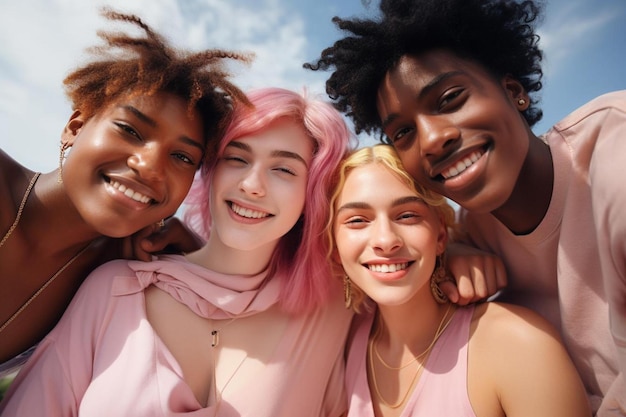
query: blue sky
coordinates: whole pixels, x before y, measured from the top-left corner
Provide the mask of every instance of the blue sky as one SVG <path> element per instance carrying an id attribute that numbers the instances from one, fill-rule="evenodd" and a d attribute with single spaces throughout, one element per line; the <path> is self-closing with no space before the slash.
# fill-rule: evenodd
<path id="1" fill-rule="evenodd" d="M 366 16 L 375 13 L 376 0 L 368 8 L 358 0 L 111 0 L 0 0 L 0 147 L 32 170 L 52 171 L 58 162 L 58 145 L 62 129 L 71 112 L 70 105 L 63 95 L 62 80 L 67 72 L 86 59 L 84 48 L 97 42 L 95 31 L 106 27 L 107 22 L 98 15 L 98 8 L 106 3 L 119 10 L 136 13 L 179 46 L 191 49 L 217 47 L 256 52 L 256 59 L 250 68 L 237 67 L 236 83 L 244 88 L 278 86 L 299 90 L 306 86 L 311 93 L 324 95 L 323 85 L 327 74 L 306 71 L 300 67 L 303 62 L 312 60 L 340 35 L 329 20 L 334 16 Z M 539 134 L 581 104 L 602 93 L 626 88 L 626 0 L 549 0 L 545 19 L 539 33 L 546 56 L 542 103 L 545 118 L 534 129 Z M 363 138 L 367 144 L 371 139 Z"/>

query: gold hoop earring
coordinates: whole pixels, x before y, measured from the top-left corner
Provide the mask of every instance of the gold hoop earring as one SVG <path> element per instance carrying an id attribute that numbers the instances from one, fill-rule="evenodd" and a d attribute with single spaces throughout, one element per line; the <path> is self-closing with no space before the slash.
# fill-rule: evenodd
<path id="1" fill-rule="evenodd" d="M 448 302 L 448 298 L 442 290 L 440 289 L 439 284 L 447 280 L 447 274 L 445 266 L 445 258 L 443 254 L 437 256 L 437 264 L 431 276 L 430 283 L 431 291 L 435 300 L 440 304 L 444 304 Z"/>
<path id="2" fill-rule="evenodd" d="M 350 279 L 346 274 L 343 281 L 344 285 L 344 295 L 345 305 L 346 309 L 347 309 L 351 308 L 352 304 L 352 294 L 351 281 Z"/>
<path id="3" fill-rule="evenodd" d="M 69 147 L 69 145 L 65 142 L 61 142 L 60 148 L 59 163 L 59 167 L 57 180 L 58 184 L 62 184 L 63 182 L 62 174 L 63 164 L 66 157 L 66 151 Z"/>
<path id="4" fill-rule="evenodd" d="M 519 106 L 524 106 L 526 104 L 526 100 L 523 98 L 519 98 L 517 102 Z"/>

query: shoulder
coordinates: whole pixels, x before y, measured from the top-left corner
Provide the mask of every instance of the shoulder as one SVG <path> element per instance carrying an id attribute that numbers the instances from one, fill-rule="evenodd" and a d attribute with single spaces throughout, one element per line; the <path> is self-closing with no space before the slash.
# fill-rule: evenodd
<path id="1" fill-rule="evenodd" d="M 530 309 L 515 305 L 496 302 L 488 302 L 476 306 L 472 320 L 472 329 L 474 336 L 489 343 L 495 338 L 506 344 L 509 348 L 517 350 L 517 346 L 524 345 L 533 345 L 541 340 L 550 341 L 560 344 L 560 337 L 556 329 L 545 319 Z"/>
<path id="2" fill-rule="evenodd" d="M 30 180 L 34 174 L 34 172 L 21 165 L 0 148 L 0 192 L 3 197 L 1 205 L 9 204 L 18 205 Z M 14 216 L 13 210 L 10 210 L 12 216 Z M 2 210 L 4 213 L 6 210 Z"/>
<path id="3" fill-rule="evenodd" d="M 598 96 L 575 110 L 554 126 L 554 130 L 561 131 L 566 130 L 595 115 L 600 115 L 607 112 L 615 111 L 619 113 L 626 114 L 626 90 L 619 90 Z"/>
<path id="4" fill-rule="evenodd" d="M 119 259 L 107 262 L 95 268 L 87 277 L 81 286 L 75 298 L 78 299 L 82 298 L 104 300 L 107 295 L 111 295 L 114 291 L 114 283 L 118 277 L 135 277 L 135 272 L 129 267 L 129 260 Z"/>

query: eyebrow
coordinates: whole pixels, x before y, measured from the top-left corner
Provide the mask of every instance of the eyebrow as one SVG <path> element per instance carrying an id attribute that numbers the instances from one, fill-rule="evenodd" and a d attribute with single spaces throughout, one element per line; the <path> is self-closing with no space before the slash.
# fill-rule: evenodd
<path id="1" fill-rule="evenodd" d="M 284 150 L 273 150 L 270 154 L 271 157 L 276 158 L 288 158 L 296 160 L 302 163 L 306 167 L 308 168 L 308 165 L 304 159 L 298 153 Z M 231 146 L 242 150 L 251 153 L 253 153 L 252 147 L 246 143 L 235 141 L 231 141 L 227 146 L 227 148 Z"/>
<path id="2" fill-rule="evenodd" d="M 154 128 L 158 127 L 157 122 L 133 106 L 129 105 L 121 105 L 117 106 L 125 110 L 130 112 L 143 122 L 149 125 Z M 187 144 L 195 147 L 199 149 L 203 154 L 205 150 L 204 147 L 197 141 L 187 136 L 184 135 L 180 137 L 181 141 Z"/>
<path id="3" fill-rule="evenodd" d="M 423 198 L 416 196 L 404 196 L 406 197 L 401 197 L 393 200 L 390 206 L 394 207 L 410 203 L 420 203 L 427 204 Z M 371 205 L 367 203 L 363 202 L 349 202 L 340 207 L 337 212 L 348 209 L 370 209 Z"/>
<path id="4" fill-rule="evenodd" d="M 457 71 L 452 71 L 440 74 L 429 81 L 420 91 L 417 96 L 418 101 L 421 100 L 429 93 L 441 83 L 450 78 L 461 75 L 466 74 L 462 71 Z M 390 113 L 382 122 L 382 128 L 383 130 L 396 119 L 399 117 L 399 113 Z"/>

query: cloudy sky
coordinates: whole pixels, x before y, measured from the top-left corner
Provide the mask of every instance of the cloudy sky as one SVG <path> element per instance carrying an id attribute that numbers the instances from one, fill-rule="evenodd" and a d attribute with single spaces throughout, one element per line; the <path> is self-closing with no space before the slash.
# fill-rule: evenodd
<path id="1" fill-rule="evenodd" d="M 69 71 L 86 59 L 85 48 L 98 42 L 95 32 L 108 24 L 98 14 L 99 7 L 106 4 L 119 10 L 139 14 L 144 20 L 169 38 L 176 45 L 192 50 L 217 47 L 256 52 L 256 58 L 252 66 L 239 68 L 235 81 L 243 88 L 278 86 L 298 90 L 305 86 L 313 93 L 322 94 L 326 74 L 302 70 L 301 63 L 315 59 L 321 51 L 340 35 L 329 20 L 336 15 L 344 17 L 370 15 L 375 12 L 376 1 L 356 0 L 0 0 L 0 147 L 26 166 L 39 171 L 52 171 L 58 162 L 58 146 L 61 131 L 72 110 L 62 91 L 62 80 Z M 544 119 L 536 128 L 536 133 L 541 133 L 573 109 L 599 94 L 626 87 L 626 0 L 549 0 L 545 21 L 540 32 L 542 45 L 547 55 L 543 96 Z"/>

